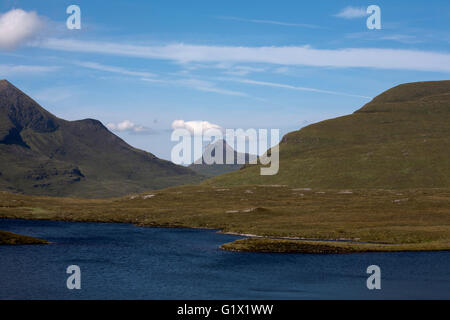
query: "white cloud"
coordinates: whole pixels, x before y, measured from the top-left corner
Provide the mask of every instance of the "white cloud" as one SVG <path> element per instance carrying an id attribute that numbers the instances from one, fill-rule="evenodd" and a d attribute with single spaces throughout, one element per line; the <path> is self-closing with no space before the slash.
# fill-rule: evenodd
<path id="1" fill-rule="evenodd" d="M 148 72 L 136 71 L 131 71 L 127 69 L 120 67 L 103 65 L 95 62 L 78 62 L 74 64 L 87 68 L 102 71 L 121 74 L 126 75 L 142 77 L 151 77 L 155 75 L 153 74 Z"/>
<path id="2" fill-rule="evenodd" d="M 222 131 L 223 129 L 219 125 L 213 124 L 207 121 L 190 121 L 178 120 L 174 120 L 172 124 L 172 129 L 176 130 L 177 129 L 184 129 L 188 130 L 191 134 L 196 134 L 200 135 L 204 132 L 210 129 L 217 129 Z"/>
<path id="3" fill-rule="evenodd" d="M 336 17 L 347 19 L 351 19 L 360 18 L 367 16 L 366 8 L 348 6 L 340 11 L 340 12 L 334 15 Z"/>
<path id="4" fill-rule="evenodd" d="M 323 90 L 314 88 L 294 86 L 290 85 L 270 82 L 250 80 L 251 79 L 233 78 L 219 78 L 219 80 L 227 81 L 231 81 L 241 83 L 254 85 L 281 88 L 299 91 L 306 91 L 320 93 L 336 95 L 355 97 L 362 98 L 371 99 L 371 97 L 364 96 L 345 93 L 333 91 Z"/>
<path id="5" fill-rule="evenodd" d="M 125 120 L 116 124 L 114 123 L 109 123 L 105 126 L 109 129 L 113 131 L 124 132 L 128 132 L 134 134 L 152 134 L 155 132 L 151 129 L 143 126 L 137 125 L 129 120 Z"/>
<path id="6" fill-rule="evenodd" d="M 5 49 L 9 50 L 14 49 L 24 42 L 33 38 L 40 32 L 43 26 L 43 20 L 34 12 L 29 12 L 19 9 L 14 9 L 0 15 L 0 49 Z"/>
<path id="7" fill-rule="evenodd" d="M 11 76 L 18 74 L 37 74 L 56 71 L 60 68 L 56 66 L 50 66 L 28 65 L 16 65 L 4 64 L 0 64 L 0 78 Z"/>
<path id="8" fill-rule="evenodd" d="M 450 54 L 429 51 L 375 48 L 314 49 L 308 46 L 260 47 L 224 46 L 211 46 L 176 44 L 161 46 L 142 46 L 114 43 L 93 42 L 65 39 L 47 39 L 49 40 L 33 44 L 45 48 L 66 51 L 84 52 L 156 59 L 164 59 L 179 62 L 221 62 L 244 63 L 264 63 L 282 65 L 298 65 L 320 67 L 334 67 L 347 68 L 352 67 L 425 71 L 450 72 Z"/>

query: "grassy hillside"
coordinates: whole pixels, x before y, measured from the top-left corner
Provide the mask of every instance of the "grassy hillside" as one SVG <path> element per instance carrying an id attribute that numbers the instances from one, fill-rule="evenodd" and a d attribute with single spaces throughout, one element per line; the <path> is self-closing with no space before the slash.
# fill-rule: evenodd
<path id="1" fill-rule="evenodd" d="M 204 178 L 189 169 L 158 158 L 152 154 L 132 147 L 111 132 L 97 120 L 89 119 L 74 121 L 67 121 L 56 117 L 45 110 L 29 97 L 3 79 L 0 83 L 0 189 L 38 195 L 70 196 L 77 197 L 108 197 L 183 184 L 199 182 Z"/>
<path id="2" fill-rule="evenodd" d="M 425 188 L 450 187 L 450 81 L 439 81 L 404 84 L 391 89 L 381 94 L 353 114 L 317 123 L 285 135 L 280 144 L 280 169 L 278 174 L 273 176 L 260 176 L 258 166 L 247 166 L 237 172 L 227 174 L 207 180 L 205 184 L 227 186 L 249 184 L 277 184 L 301 187 L 324 188 Z"/>

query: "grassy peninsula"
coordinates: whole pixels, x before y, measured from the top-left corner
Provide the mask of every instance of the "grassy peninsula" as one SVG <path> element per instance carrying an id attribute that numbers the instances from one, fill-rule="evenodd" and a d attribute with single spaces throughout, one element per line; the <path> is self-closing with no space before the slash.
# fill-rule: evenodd
<path id="1" fill-rule="evenodd" d="M 45 240 L 40 239 L 28 236 L 21 235 L 9 232 L 3 231 L 0 230 L 0 245 L 18 245 L 39 244 L 48 244 L 49 242 Z"/>

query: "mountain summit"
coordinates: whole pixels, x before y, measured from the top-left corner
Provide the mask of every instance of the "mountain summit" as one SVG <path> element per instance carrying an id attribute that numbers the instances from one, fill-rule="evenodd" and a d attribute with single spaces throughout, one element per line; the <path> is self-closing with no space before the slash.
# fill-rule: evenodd
<path id="1" fill-rule="evenodd" d="M 189 168 L 198 173 L 205 176 L 210 177 L 216 176 L 238 170 L 251 161 L 256 160 L 257 156 L 246 153 L 241 153 L 236 151 L 224 140 L 219 140 L 206 146 L 201 159 L 197 159 L 193 164 L 189 165 Z M 216 151 L 218 151 L 222 149 L 222 163 L 220 164 L 212 163 L 214 164 L 206 164 L 212 161 L 215 156 Z M 227 154 L 230 159 L 229 163 L 227 163 Z"/>
<path id="2" fill-rule="evenodd" d="M 388 189 L 450 187 L 450 81 L 433 81 L 403 84 L 386 91 L 375 98 L 353 114 L 316 123 L 285 135 L 280 144 L 280 165 L 279 174 L 272 176 L 259 176 L 259 166 L 248 166 L 237 172 L 213 178 L 204 183 L 223 185 L 256 184 L 284 184 L 292 186 L 322 188 L 383 188 Z"/>
<path id="3" fill-rule="evenodd" d="M 198 182 L 203 178 L 189 169 L 158 158 L 150 153 L 134 148 L 112 133 L 98 120 L 91 119 L 68 121 L 58 118 L 47 111 L 24 93 L 6 80 L 0 80 L 0 189 L 39 195 L 87 197 L 109 197 L 182 184 Z"/>

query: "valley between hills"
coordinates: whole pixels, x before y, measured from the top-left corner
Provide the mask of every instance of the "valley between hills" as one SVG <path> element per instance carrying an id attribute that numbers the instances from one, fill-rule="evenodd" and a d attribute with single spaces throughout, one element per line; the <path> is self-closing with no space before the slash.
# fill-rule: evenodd
<path id="1" fill-rule="evenodd" d="M 135 149 L 118 140 L 122 147 L 117 152 L 126 151 L 145 165 L 146 159 L 152 163 L 145 171 L 149 178 L 145 185 L 150 187 L 152 177 L 158 182 L 154 187 L 140 188 L 139 166 L 129 163 L 113 174 L 106 172 L 109 181 L 106 188 L 99 173 L 90 178 L 90 172 L 95 172 L 95 162 L 88 159 L 93 146 L 85 149 L 82 141 L 76 144 L 85 154 L 85 158 L 74 160 L 67 156 L 70 150 L 60 153 L 52 149 L 52 155 L 47 162 L 72 169 L 64 171 L 62 175 L 44 175 L 49 184 L 31 189 L 30 180 L 18 162 L 14 163 L 21 186 L 15 186 L 12 179 L 2 178 L 6 186 L 0 194 L 0 218 L 61 220 L 68 221 L 129 223 L 150 227 L 179 227 L 216 229 L 221 232 L 241 234 L 249 237 L 221 246 L 225 250 L 238 251 L 325 253 L 341 253 L 387 251 L 450 250 L 450 81 L 435 81 L 400 85 L 381 94 L 353 114 L 317 123 L 288 134 L 280 141 L 280 172 L 274 176 L 259 176 L 259 165 L 245 165 L 227 173 L 207 178 L 187 168 L 182 168 Z M 64 136 L 74 142 L 79 135 L 73 125 L 57 120 L 55 126 L 43 127 L 32 116 L 10 131 L 4 130 L 4 143 L 0 150 L 14 150 L 3 157 L 6 161 L 29 154 L 42 161 L 44 151 L 57 136 L 59 146 L 64 146 Z M 107 193 L 111 186 L 120 185 L 122 177 L 129 176 L 126 170 L 132 170 L 135 181 L 127 180 L 121 194 Z M 97 123 L 92 130 L 113 141 L 108 148 L 114 148 L 113 135 Z M 83 190 L 94 190 L 97 185 L 101 187 L 101 198 L 89 199 L 83 196 Z M 29 171 L 34 169 L 34 163 L 23 160 Z M 8 161 L 2 165 L 2 173 L 7 172 Z M 33 138 L 33 130 L 38 131 L 39 141 Z M 164 175 L 158 174 L 159 167 L 165 168 Z M 62 186 L 64 194 L 59 194 L 58 183 Z M 11 127 L 15 122 L 2 121 Z M 36 148 L 41 155 L 34 155 Z M 163 179 L 166 174 L 171 181 Z M 83 177 L 74 176 L 83 172 Z M 32 130 L 24 130 L 31 125 Z"/>

